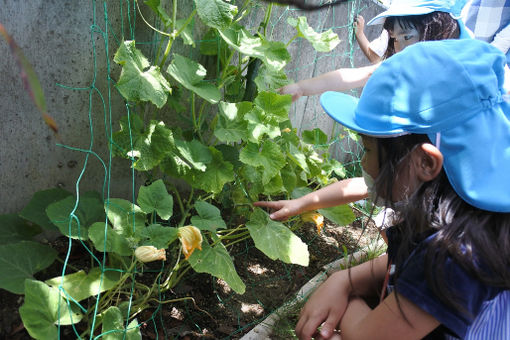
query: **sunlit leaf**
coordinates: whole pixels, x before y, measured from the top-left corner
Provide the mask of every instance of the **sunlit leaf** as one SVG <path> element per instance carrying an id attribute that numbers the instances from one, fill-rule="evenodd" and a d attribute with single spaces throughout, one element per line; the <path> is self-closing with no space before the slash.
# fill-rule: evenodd
<path id="1" fill-rule="evenodd" d="M 248 130 L 247 132 L 249 141 L 254 143 L 258 143 L 261 138 L 265 135 L 272 139 L 280 136 L 281 132 L 277 121 L 273 119 L 260 108 L 259 107 L 255 107 L 247 113 L 246 113 L 244 118 L 248 123 Z"/>
<path id="2" fill-rule="evenodd" d="M 268 214 L 261 209 L 257 208 L 250 217 L 249 221 L 246 225 L 255 243 L 256 247 L 269 257 L 274 260 L 278 259 L 286 263 L 298 264 L 304 266 L 308 266 L 309 260 L 309 254 L 307 245 L 288 228 L 281 223 L 270 219 Z"/>
<path id="3" fill-rule="evenodd" d="M 289 119 L 288 115 L 292 101 L 292 97 L 289 95 L 280 95 L 276 93 L 261 91 L 257 96 L 254 101 L 255 105 L 256 105 L 272 118 L 279 122 L 283 122 Z"/>
<path id="4" fill-rule="evenodd" d="M 299 36 L 304 38 L 310 42 L 314 48 L 316 50 L 320 52 L 328 52 L 334 49 L 340 42 L 338 35 L 334 33 L 331 29 L 321 33 L 316 32 L 308 25 L 306 17 L 300 17 L 296 20 L 295 18 L 290 18 L 287 20 L 289 24 L 297 29 Z"/>
<path id="5" fill-rule="evenodd" d="M 211 162 L 207 164 L 207 168 L 205 172 L 194 170 L 192 172 L 192 181 L 190 184 L 207 192 L 218 193 L 222 190 L 225 184 L 234 180 L 234 175 L 233 166 L 231 163 L 224 161 L 221 152 L 212 147 L 209 147 L 213 157 Z"/>
<path id="6" fill-rule="evenodd" d="M 211 150 L 206 146 L 199 142 L 198 140 L 194 139 L 190 142 L 177 139 L 176 138 L 175 143 L 176 147 L 179 152 L 179 155 L 182 160 L 193 168 L 201 171 L 205 171 L 208 164 L 210 164 L 213 158 Z"/>
<path id="7" fill-rule="evenodd" d="M 119 91 L 127 100 L 136 102 L 141 101 L 150 101 L 159 108 L 163 107 L 167 100 L 168 95 L 171 91 L 170 85 L 161 73 L 159 67 L 150 65 L 149 61 L 145 57 L 140 50 L 136 49 L 134 41 L 124 41 L 119 47 L 114 57 L 114 61 L 122 66 L 122 71 L 116 86 Z"/>
<path id="8" fill-rule="evenodd" d="M 352 210 L 352 208 L 347 205 L 336 206 L 331 208 L 319 209 L 318 212 L 331 221 L 340 226 L 348 225 L 353 222 L 356 218 Z"/>
<path id="9" fill-rule="evenodd" d="M 139 234 L 145 227 L 146 214 L 136 205 L 129 201 L 115 198 L 111 198 L 108 202 L 105 202 L 105 210 L 107 213 L 108 218 L 114 229 L 121 235 L 127 238 L 130 237 L 137 237 Z"/>
<path id="10" fill-rule="evenodd" d="M 302 132 L 302 137 L 304 142 L 310 144 L 312 144 L 316 146 L 322 146 L 329 147 L 328 142 L 328 137 L 321 129 L 317 128 L 316 128 L 312 130 L 306 130 Z"/>
<path id="11" fill-rule="evenodd" d="M 57 324 L 64 325 L 69 325 L 79 323 L 83 317 L 75 304 L 71 303 L 69 308 L 66 300 L 62 298 L 58 289 L 49 286 L 42 282 L 33 280 L 25 280 L 25 298 L 24 303 L 19 310 L 22 321 L 24 326 L 32 338 L 43 340 L 50 339 L 58 339 L 58 333 Z"/>
<path id="12" fill-rule="evenodd" d="M 146 131 L 140 135 L 133 147 L 133 149 L 126 154 L 136 159 L 134 163 L 134 168 L 141 171 L 147 171 L 152 169 L 156 166 L 169 154 L 171 154 L 174 149 L 174 140 L 172 131 L 165 126 L 163 122 L 151 121 Z"/>
<path id="13" fill-rule="evenodd" d="M 90 270 L 88 274 L 82 270 L 71 274 L 67 274 L 64 276 L 56 277 L 45 281 L 46 284 L 54 288 L 61 286 L 65 292 L 62 293 L 63 297 L 70 296 L 75 300 L 80 301 L 92 296 L 95 296 L 114 287 L 120 278 L 121 273 L 114 271 L 106 271 L 102 273 L 100 268 L 96 267 Z"/>
<path id="14" fill-rule="evenodd" d="M 52 264 L 57 257 L 57 253 L 53 248 L 36 242 L 28 241 L 19 241 L 21 242 L 0 245 L 0 272 L 5 274 L 0 275 L 0 287 L 16 294 L 23 294 L 24 284 L 25 279 L 33 278 L 34 274 L 46 268 Z"/>
<path id="15" fill-rule="evenodd" d="M 221 142 L 228 143 L 237 142 L 247 138 L 247 130 L 248 132 L 247 122 L 243 119 L 245 115 L 252 107 L 252 103 L 248 102 L 230 103 L 224 102 L 220 102 L 219 107 L 218 122 L 215 129 L 214 134 Z"/>
<path id="16" fill-rule="evenodd" d="M 156 211 L 158 215 L 164 220 L 168 220 L 172 216 L 173 212 L 173 198 L 168 192 L 165 185 L 161 179 L 160 179 L 147 186 L 140 186 L 139 193 L 137 198 L 137 202 L 143 212 L 150 214 Z"/>
<path id="17" fill-rule="evenodd" d="M 286 161 L 282 152 L 279 146 L 270 140 L 266 140 L 261 147 L 257 144 L 252 143 L 248 143 L 246 147 L 240 152 L 240 160 L 244 163 L 256 167 L 261 167 L 263 171 L 262 181 L 265 186 L 272 178 L 278 174 L 281 169 L 286 165 Z"/>
<path id="18" fill-rule="evenodd" d="M 222 0 L 194 0 L 196 9 L 199 16 L 202 21 L 207 25 L 211 27 L 219 29 L 227 27 L 231 24 L 234 17 L 237 13 L 237 7 L 226 2 Z"/>
<path id="19" fill-rule="evenodd" d="M 175 54 L 174 57 L 170 65 L 168 66 L 167 71 L 171 76 L 183 86 L 192 91 L 212 104 L 218 103 L 220 99 L 220 91 L 216 86 L 204 80 L 206 73 L 206 69 L 198 63 L 188 58 Z"/>
<path id="20" fill-rule="evenodd" d="M 257 76 L 254 80 L 256 84 L 259 91 L 268 91 L 275 90 L 284 86 L 290 83 L 284 71 L 280 70 L 276 70 L 263 65 L 259 68 Z"/>
<path id="21" fill-rule="evenodd" d="M 244 294 L 246 287 L 237 273 L 230 255 L 225 247 L 221 242 L 212 247 L 207 242 L 203 242 L 201 251 L 195 251 L 188 260 L 191 266 L 196 272 L 203 273 L 207 273 L 224 280 L 237 294 Z"/>

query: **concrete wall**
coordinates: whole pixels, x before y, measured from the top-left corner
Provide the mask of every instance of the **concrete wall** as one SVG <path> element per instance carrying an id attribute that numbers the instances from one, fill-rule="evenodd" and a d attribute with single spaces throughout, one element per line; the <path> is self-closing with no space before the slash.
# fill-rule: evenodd
<path id="1" fill-rule="evenodd" d="M 133 9 L 134 1 L 117 1 L 1 0 L 0 5 L 0 21 L 22 49 L 36 70 L 45 93 L 48 110 L 59 126 L 60 141 L 55 137 L 45 124 L 23 87 L 15 61 L 4 41 L 0 39 L 0 112 L 2 116 L 0 127 L 0 213 L 16 212 L 23 208 L 36 191 L 60 186 L 70 191 L 109 190 L 111 196 L 131 198 L 142 179 L 133 175 L 129 162 L 119 159 L 109 160 L 107 142 L 111 125 L 117 131 L 119 118 L 127 113 L 125 104 L 108 81 L 108 64 L 114 80 L 120 70 L 111 60 L 121 38 L 131 39 L 130 27 L 136 27 L 134 32 L 138 42 L 152 40 L 151 34 Z M 287 68 L 290 78 L 296 81 L 314 76 L 337 68 L 366 65 L 366 60 L 353 40 L 350 26 L 357 10 L 368 19 L 382 10 L 374 1 L 350 1 L 333 9 L 313 13 L 291 12 L 284 7 L 276 7 L 272 17 L 272 40 L 288 41 L 295 31 L 285 23 L 284 16 L 306 15 L 311 26 L 318 30 L 332 27 L 343 41 L 332 53 L 318 54 L 304 41 L 295 42 L 290 49 L 294 59 Z M 334 135 L 334 124 L 322 113 L 316 97 L 300 99 L 292 108 L 291 117 L 295 126 L 305 129 L 317 126 Z M 365 29 L 370 40 L 380 33 L 380 26 Z M 259 16 L 255 14 L 246 19 L 249 24 L 258 25 Z M 191 7 L 192 1 L 180 1 L 184 7 Z M 111 171 L 110 178 L 105 177 Z"/>

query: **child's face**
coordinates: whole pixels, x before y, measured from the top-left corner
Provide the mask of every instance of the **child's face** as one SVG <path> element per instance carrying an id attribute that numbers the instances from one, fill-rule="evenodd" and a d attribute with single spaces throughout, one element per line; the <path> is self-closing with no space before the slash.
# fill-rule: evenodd
<path id="1" fill-rule="evenodd" d="M 399 21 L 395 21 L 394 27 L 389 33 L 391 38 L 394 38 L 394 46 L 395 52 L 399 52 L 411 45 L 419 41 L 420 35 L 416 28 L 412 26 L 403 28 L 399 23 Z"/>
<path id="2" fill-rule="evenodd" d="M 396 172 L 390 199 L 391 201 L 396 202 L 403 200 L 410 195 L 419 187 L 420 183 L 413 166 L 413 162 L 403 161 L 400 165 Z M 361 163 L 363 170 L 371 176 L 374 180 L 378 177 L 380 169 L 380 159 L 384 162 L 384 155 L 380 158 L 377 138 L 361 135 L 364 150 L 364 154 Z M 385 192 L 378 193 L 382 199 L 388 199 Z"/>

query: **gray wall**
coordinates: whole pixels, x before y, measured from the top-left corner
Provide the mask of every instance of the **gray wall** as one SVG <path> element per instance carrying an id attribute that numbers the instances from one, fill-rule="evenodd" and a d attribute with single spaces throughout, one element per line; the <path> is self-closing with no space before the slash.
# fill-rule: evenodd
<path id="1" fill-rule="evenodd" d="M 133 1 L 106 1 L 106 14 L 103 1 L 2 0 L 0 4 L 0 21 L 22 49 L 37 73 L 45 93 L 48 112 L 59 124 L 59 141 L 45 124 L 22 85 L 18 68 L 4 41 L 0 39 L 0 111 L 2 115 L 0 130 L 0 213 L 16 212 L 23 208 L 36 191 L 59 186 L 73 192 L 95 190 L 101 192 L 105 185 L 111 196 L 131 198 L 142 179 L 133 177 L 129 162 L 116 158 L 109 161 L 107 145 L 110 126 L 117 131 L 119 118 L 127 113 L 125 104 L 112 86 L 108 86 L 105 41 L 109 44 L 109 57 L 112 76 L 115 80 L 119 69 L 111 60 L 121 38 L 131 38 L 129 20 L 134 21 L 133 10 L 128 17 L 127 3 L 132 5 Z M 343 42 L 332 52 L 327 54 L 317 54 L 303 40 L 293 44 L 290 50 L 294 59 L 287 69 L 290 78 L 296 81 L 314 76 L 341 67 L 362 66 L 368 63 L 355 43 L 351 45 L 353 32 L 349 28 L 358 9 L 367 20 L 382 10 L 374 1 L 364 0 L 351 2 L 325 11 L 308 13 L 290 12 L 284 7 L 276 7 L 272 17 L 272 39 L 286 41 L 294 34 L 294 29 L 289 27 L 281 17 L 291 15 L 306 15 L 311 26 L 317 30 L 332 27 Z M 317 96 L 301 99 L 293 105 L 291 116 L 295 126 L 303 130 L 318 126 L 331 135 L 338 134 L 338 127 L 321 111 Z M 151 40 L 151 35 L 136 12 L 136 41 Z M 369 27 L 365 31 L 369 39 L 377 37 L 381 27 Z M 247 17 L 248 24 L 258 25 L 258 14 Z M 73 150 L 68 147 L 93 151 L 97 156 L 89 152 Z M 111 177 L 105 179 L 105 168 L 111 171 Z M 192 1 L 180 2 L 190 7 Z M 58 83 L 75 89 L 62 88 Z M 105 13 L 110 24 L 105 25 Z"/>

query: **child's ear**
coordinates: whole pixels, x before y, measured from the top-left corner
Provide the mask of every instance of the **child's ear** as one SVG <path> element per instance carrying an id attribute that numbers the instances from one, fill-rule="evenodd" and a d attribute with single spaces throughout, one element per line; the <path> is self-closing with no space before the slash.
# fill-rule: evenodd
<path id="1" fill-rule="evenodd" d="M 433 145 L 429 143 L 423 143 L 416 148 L 415 148 L 412 155 L 413 159 L 413 163 L 415 167 L 416 174 L 421 181 L 424 182 L 430 181 L 437 177 L 440 172 L 442 168 L 443 162 L 443 156 L 439 149 Z"/>

